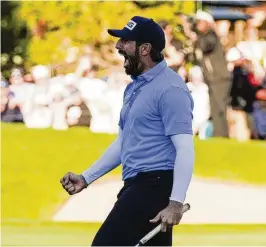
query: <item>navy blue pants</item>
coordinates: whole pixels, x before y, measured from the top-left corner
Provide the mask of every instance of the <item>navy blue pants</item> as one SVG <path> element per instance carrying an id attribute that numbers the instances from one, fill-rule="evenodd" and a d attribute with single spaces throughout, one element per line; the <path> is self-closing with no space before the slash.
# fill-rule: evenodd
<path id="1" fill-rule="evenodd" d="M 113 208 L 105 221 L 100 228 L 93 241 L 92 246 L 133 246 L 137 244 L 139 240 L 155 227 L 159 224 L 159 222 L 155 224 L 148 221 L 152 219 L 163 209 L 168 205 L 173 183 L 173 170 L 169 171 L 159 171 L 140 173 L 135 177 L 126 180 L 123 187 L 117 196 L 117 200 Z M 146 246 L 172 246 L 172 229 L 170 229 L 166 232 L 159 232 L 156 236 L 146 243 Z"/>

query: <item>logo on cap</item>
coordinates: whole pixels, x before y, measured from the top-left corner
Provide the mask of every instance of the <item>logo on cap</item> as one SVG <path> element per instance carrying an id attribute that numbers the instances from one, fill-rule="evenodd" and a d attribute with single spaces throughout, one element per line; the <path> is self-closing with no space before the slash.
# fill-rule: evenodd
<path id="1" fill-rule="evenodd" d="M 137 24 L 137 23 L 132 20 L 130 20 L 125 27 L 132 31 L 134 29 Z"/>

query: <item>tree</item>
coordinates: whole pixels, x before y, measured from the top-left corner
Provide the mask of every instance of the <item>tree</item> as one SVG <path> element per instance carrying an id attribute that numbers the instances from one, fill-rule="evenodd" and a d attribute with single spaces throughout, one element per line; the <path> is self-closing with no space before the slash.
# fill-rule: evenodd
<path id="1" fill-rule="evenodd" d="M 140 6 L 140 2 L 103 2 L 105 1 L 91 2 L 47 1 L 39 2 L 41 1 L 22 1 L 20 9 L 20 18 L 26 21 L 28 27 L 32 32 L 33 36 L 29 45 L 29 58 L 31 63 L 54 64 L 59 64 L 64 62 L 67 56 L 70 47 L 81 47 L 85 45 L 90 45 L 95 52 L 100 51 L 101 46 L 105 44 L 113 44 L 115 39 L 108 35 L 107 29 L 111 27 L 123 28 L 125 24 L 132 16 L 137 15 L 148 16 L 157 20 L 161 19 L 174 20 L 174 12 L 180 8 L 180 2 L 163 2 L 159 4 L 155 1 L 146 1 L 146 5 Z M 193 2 L 186 2 L 185 7 L 185 11 L 189 12 L 193 11 L 194 7 Z"/>
<path id="2" fill-rule="evenodd" d="M 5 78 L 9 78 L 10 69 L 15 66 L 19 66 L 23 64 L 25 58 L 27 60 L 27 47 L 29 38 L 25 21 L 19 20 L 18 16 L 18 12 L 19 2 L 7 1 L 1 1 L 1 61 L 1 70 Z"/>

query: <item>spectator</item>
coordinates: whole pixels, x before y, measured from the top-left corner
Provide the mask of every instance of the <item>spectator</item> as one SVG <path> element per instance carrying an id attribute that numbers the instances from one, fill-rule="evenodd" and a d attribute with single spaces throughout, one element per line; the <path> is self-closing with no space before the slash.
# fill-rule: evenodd
<path id="1" fill-rule="evenodd" d="M 81 57 L 80 56 L 78 63 L 78 65 L 76 69 L 75 74 L 80 77 L 82 77 L 85 71 L 87 71 L 91 69 L 92 65 L 91 57 L 89 55 L 85 55 Z"/>
<path id="2" fill-rule="evenodd" d="M 253 113 L 254 121 L 256 128 L 256 132 L 254 133 L 254 137 L 257 139 L 262 139 L 266 140 L 266 75 L 261 85 L 257 88 L 256 95 L 256 99 L 253 105 Z"/>
<path id="3" fill-rule="evenodd" d="M 210 116 L 210 109 L 209 92 L 208 87 L 204 81 L 204 80 L 201 68 L 198 66 L 193 66 L 195 67 L 191 68 L 189 72 L 190 82 L 186 83 L 191 93 L 192 97 L 194 101 L 193 118 L 193 131 L 194 135 L 198 134 L 200 139 L 205 139 L 206 137 L 206 130 Z"/>
<path id="4" fill-rule="evenodd" d="M 56 91 L 58 92 L 54 92 L 53 96 L 52 101 L 49 106 L 52 116 L 51 125 L 53 129 L 60 130 L 64 130 L 68 129 L 68 125 L 66 119 L 66 113 L 68 105 L 66 102 L 64 92 L 62 91 Z"/>
<path id="5" fill-rule="evenodd" d="M 184 53 L 179 50 L 183 47 L 179 44 L 181 43 L 174 39 L 173 33 L 173 29 L 171 24 L 170 24 L 166 21 L 161 21 L 159 23 L 163 30 L 165 34 L 166 41 L 165 52 L 165 59 L 169 67 L 173 69 L 174 71 L 178 71 L 179 67 L 184 63 L 184 59 L 185 57 Z"/>
<path id="6" fill-rule="evenodd" d="M 91 115 L 90 111 L 88 107 L 85 103 L 85 102 L 80 99 L 78 100 L 77 100 L 67 108 L 66 116 L 66 120 L 68 124 L 69 127 L 80 126 L 90 127 Z"/>
<path id="7" fill-rule="evenodd" d="M 16 67 L 11 70 L 10 82 L 9 91 L 9 103 L 11 107 L 15 109 L 19 109 L 19 110 L 23 116 L 23 120 L 25 121 L 25 109 L 26 103 L 30 96 L 31 90 L 30 91 L 31 85 L 32 84 L 24 82 L 24 72 L 22 68 L 18 68 Z"/>
<path id="8" fill-rule="evenodd" d="M 19 106 L 13 103 L 12 102 L 12 98 L 14 98 L 14 93 L 10 91 L 8 87 L 8 83 L 3 79 L 5 78 L 1 78 L 1 121 L 4 122 L 23 122 L 23 118 Z"/>
<path id="9" fill-rule="evenodd" d="M 8 101 L 8 83 L 3 79 L 5 78 L 1 78 L 1 92 L 0 90 L 1 94 L 1 113 L 5 111 Z"/>
<path id="10" fill-rule="evenodd" d="M 93 79 L 97 78 L 97 73 L 98 75 L 99 69 L 100 69 L 98 65 L 92 65 L 91 68 L 87 69 L 83 72 L 83 76 L 81 77 L 91 78 Z"/>
<path id="11" fill-rule="evenodd" d="M 25 123 L 28 128 L 47 128 L 51 126 L 52 120 L 52 113 L 49 107 L 51 100 L 49 96 L 50 76 L 50 72 L 48 67 L 43 65 L 38 65 L 33 67 L 31 73 L 35 84 L 28 83 L 31 87 L 28 92 L 28 96 L 26 102 L 23 112 Z"/>
<path id="12" fill-rule="evenodd" d="M 211 114 L 214 127 L 214 136 L 224 137 L 228 137 L 228 131 L 226 119 L 226 111 L 228 100 L 228 93 L 230 81 L 230 76 L 224 54 L 223 48 L 217 35 L 214 30 L 214 26 L 215 22 L 212 16 L 206 12 L 198 11 L 196 15 L 196 21 L 197 35 L 193 35 L 193 39 L 195 40 L 195 55 L 197 62 L 200 66 L 202 68 L 205 80 L 209 88 L 211 110 Z"/>
<path id="13" fill-rule="evenodd" d="M 255 99 L 255 88 L 251 84 L 249 80 L 249 71 L 246 65 L 246 60 L 237 48 L 233 47 L 228 51 L 227 56 L 227 60 L 233 64 L 232 79 L 230 93 L 231 100 L 230 103 L 230 107 L 228 110 L 229 136 L 232 138 L 236 138 L 240 141 L 244 141 L 250 139 L 253 126 L 252 115 L 253 107 L 253 103 Z"/>
<path id="14" fill-rule="evenodd" d="M 22 69 L 20 68 L 14 68 L 11 70 L 10 83 L 9 91 L 12 92 L 12 98 L 11 102 L 14 106 L 23 107 L 23 105 L 27 97 L 28 97 L 27 92 L 27 83 L 24 82 L 24 73 Z"/>
<path id="15" fill-rule="evenodd" d="M 69 125 L 67 117 L 67 112 L 70 106 L 74 104 L 74 105 L 78 105 L 81 99 L 80 93 L 75 85 L 77 82 L 77 77 L 73 74 L 69 74 L 63 77 L 62 76 L 51 79 L 51 85 L 49 91 L 51 102 L 49 106 L 52 116 L 52 122 L 51 124 L 53 129 L 60 130 L 64 130 L 68 129 Z"/>

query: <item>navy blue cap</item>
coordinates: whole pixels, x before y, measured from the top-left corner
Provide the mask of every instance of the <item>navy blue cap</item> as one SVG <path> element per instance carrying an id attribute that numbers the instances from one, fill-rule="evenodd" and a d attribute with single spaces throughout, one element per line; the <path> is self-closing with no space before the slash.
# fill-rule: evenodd
<path id="1" fill-rule="evenodd" d="M 108 33 L 112 36 L 121 38 L 127 40 L 134 41 L 151 43 L 154 49 L 158 51 L 162 51 L 165 47 L 165 35 L 162 29 L 157 23 L 152 20 L 154 19 L 149 19 L 144 17 L 136 16 L 134 16 L 126 25 L 122 30 L 116 29 L 108 29 Z"/>

